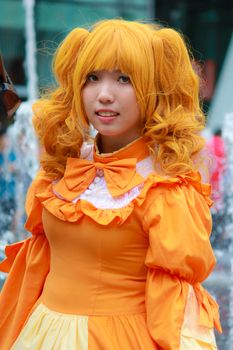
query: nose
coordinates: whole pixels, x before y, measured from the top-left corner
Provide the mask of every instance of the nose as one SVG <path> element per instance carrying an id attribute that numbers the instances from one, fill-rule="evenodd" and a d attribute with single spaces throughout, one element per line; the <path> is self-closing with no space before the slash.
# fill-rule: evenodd
<path id="1" fill-rule="evenodd" d="M 114 101 L 114 95 L 112 87 L 112 84 L 109 82 L 102 82 L 99 87 L 98 96 L 98 98 L 99 102 L 104 104 L 113 103 Z"/>

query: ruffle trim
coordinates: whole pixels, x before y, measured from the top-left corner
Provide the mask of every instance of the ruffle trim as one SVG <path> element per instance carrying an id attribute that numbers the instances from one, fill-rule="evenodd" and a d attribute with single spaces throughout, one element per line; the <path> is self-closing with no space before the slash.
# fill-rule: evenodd
<path id="1" fill-rule="evenodd" d="M 222 329 L 219 316 L 219 307 L 217 303 L 216 302 L 206 290 L 200 283 L 196 283 L 198 284 L 193 285 L 194 291 L 200 308 L 199 315 L 199 325 L 203 327 L 206 327 L 212 329 L 212 328 L 216 328 L 219 333 L 222 333 Z"/>
<path id="2" fill-rule="evenodd" d="M 132 212 L 135 206 L 141 206 L 143 203 L 149 190 L 159 185 L 174 186 L 174 185 L 189 184 L 193 186 L 205 199 L 208 205 L 211 206 L 213 202 L 209 197 L 211 190 L 211 186 L 208 184 L 201 184 L 201 177 L 199 173 L 190 173 L 192 174 L 183 175 L 172 178 L 164 177 L 153 174 L 149 175 L 144 184 L 138 196 L 129 203 L 128 205 L 121 208 L 113 209 L 101 209 L 97 208 L 87 201 L 83 199 L 78 200 L 76 203 L 66 201 L 56 196 L 53 190 L 53 184 L 49 182 L 48 186 L 40 185 L 40 179 L 37 184 L 35 196 L 39 201 L 43 207 L 58 218 L 63 221 L 76 222 L 85 215 L 91 218 L 98 223 L 102 225 L 107 225 L 114 221 L 115 222 L 120 225 L 125 222 Z M 43 183 L 45 178 L 40 178 Z"/>
<path id="3" fill-rule="evenodd" d="M 7 273 L 9 273 L 10 270 L 16 257 L 18 253 L 22 247 L 25 241 L 26 240 L 24 240 L 12 244 L 5 247 L 5 252 L 6 258 L 2 261 L 0 263 L 0 271 Z"/>

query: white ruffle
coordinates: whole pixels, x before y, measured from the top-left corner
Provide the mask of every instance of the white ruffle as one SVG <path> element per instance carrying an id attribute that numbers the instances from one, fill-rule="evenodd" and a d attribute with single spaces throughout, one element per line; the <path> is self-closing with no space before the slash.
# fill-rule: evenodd
<path id="1" fill-rule="evenodd" d="M 126 206 L 134 199 L 139 195 L 140 191 L 143 186 L 143 184 L 136 187 L 127 192 L 123 195 L 116 197 L 112 197 L 108 190 L 104 177 L 96 177 L 92 183 L 87 190 L 86 190 L 78 197 L 71 202 L 76 203 L 79 199 L 84 200 L 90 202 L 94 206 L 99 209 L 117 209 L 122 208 Z"/>
<path id="2" fill-rule="evenodd" d="M 80 158 L 82 159 L 93 160 L 93 144 L 89 144 L 86 142 L 84 142 L 81 148 L 80 153 Z"/>

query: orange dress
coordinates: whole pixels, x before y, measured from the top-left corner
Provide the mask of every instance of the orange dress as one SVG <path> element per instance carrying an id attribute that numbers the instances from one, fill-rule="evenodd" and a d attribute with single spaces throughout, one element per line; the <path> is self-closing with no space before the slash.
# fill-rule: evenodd
<path id="1" fill-rule="evenodd" d="M 214 326 L 221 332 L 217 304 L 199 283 L 206 279 L 214 267 L 215 259 L 209 240 L 211 225 L 209 185 L 200 184 L 200 174 L 196 173 L 171 178 L 156 175 L 145 139 L 140 138 L 119 151 L 109 154 L 101 154 L 92 146 L 83 147 L 81 159 L 68 158 L 64 178 L 51 182 L 41 170 L 29 189 L 26 206 L 28 217 L 25 228 L 33 234 L 27 240 L 6 247 L 6 258 L 0 265 L 2 271 L 10 272 L 0 296 L 0 350 L 6 350 L 122 350 L 158 350 L 217 349 L 213 330 Z"/>

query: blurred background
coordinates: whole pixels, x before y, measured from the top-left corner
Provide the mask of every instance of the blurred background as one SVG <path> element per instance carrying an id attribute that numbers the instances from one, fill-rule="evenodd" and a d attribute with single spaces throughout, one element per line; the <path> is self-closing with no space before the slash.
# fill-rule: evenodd
<path id="1" fill-rule="evenodd" d="M 4 60 L 5 67 L 22 102 L 16 113 L 15 122 L 0 134 L 0 257 L 4 258 L 4 245 L 25 238 L 27 234 L 24 229 L 25 214 L 24 209 L 25 193 L 38 168 L 38 147 L 31 123 L 31 105 L 41 92 L 54 86 L 51 68 L 52 56 L 58 45 L 71 29 L 78 26 L 90 27 L 93 22 L 102 19 L 120 17 L 125 19 L 155 22 L 175 28 L 183 34 L 193 54 L 193 66 L 202 79 L 201 96 L 207 119 L 207 124 L 203 134 L 207 141 L 206 151 L 211 161 L 209 166 L 211 183 L 213 187 L 213 198 L 215 202 L 212 208 L 213 224 L 212 242 L 218 261 L 216 269 L 205 283 L 205 287 L 210 291 L 220 304 L 222 321 L 224 331 L 222 335 L 217 335 L 219 350 L 231 350 L 233 342 L 233 33 L 233 0 L 199 0 L 193 1 L 181 0 L 75 0 L 0 0 L 0 52 Z M 0 273 L 0 287 L 6 277 Z"/>

